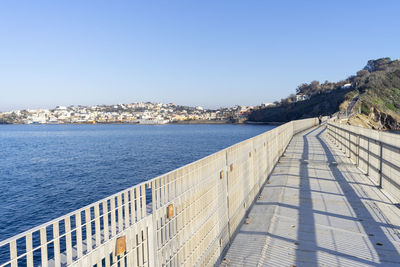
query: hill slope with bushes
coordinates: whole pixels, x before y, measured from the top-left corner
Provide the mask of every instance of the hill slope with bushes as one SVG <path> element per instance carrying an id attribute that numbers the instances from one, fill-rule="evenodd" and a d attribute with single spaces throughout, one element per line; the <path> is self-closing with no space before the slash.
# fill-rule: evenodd
<path id="1" fill-rule="evenodd" d="M 296 90 L 297 96 L 304 95 L 310 99 L 296 102 L 296 95 L 292 95 L 271 106 L 265 108 L 253 110 L 249 117 L 249 121 L 266 122 L 286 122 L 292 120 L 318 116 L 333 115 L 339 115 L 348 117 L 348 122 L 354 125 L 383 130 L 400 130 L 400 61 L 387 58 L 368 61 L 367 65 L 355 75 L 351 76 L 344 80 L 334 83 L 327 81 L 321 84 L 317 80 L 307 84 L 299 85 Z"/>

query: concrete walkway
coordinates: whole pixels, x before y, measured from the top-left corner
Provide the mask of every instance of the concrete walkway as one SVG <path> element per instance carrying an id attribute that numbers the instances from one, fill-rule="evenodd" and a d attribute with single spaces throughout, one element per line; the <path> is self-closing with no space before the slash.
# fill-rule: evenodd
<path id="1" fill-rule="evenodd" d="M 400 266 L 400 209 L 359 170 L 326 136 L 324 127 L 318 127 L 296 135 L 290 143 L 284 155 L 280 160 L 251 210 L 246 224 L 242 225 L 226 255 L 222 266 L 389 266 Z"/>

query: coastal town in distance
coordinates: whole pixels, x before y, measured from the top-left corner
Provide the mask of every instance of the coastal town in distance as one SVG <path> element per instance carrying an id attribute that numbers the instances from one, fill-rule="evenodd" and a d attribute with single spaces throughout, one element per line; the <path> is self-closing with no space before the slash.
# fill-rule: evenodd
<path id="1" fill-rule="evenodd" d="M 104 105 L 84 106 L 86 105 L 70 106 L 57 106 L 52 109 L 28 109 L 0 112 L 0 124 L 108 124 L 117 123 L 140 124 L 156 124 L 179 123 L 193 124 L 228 123 L 243 123 L 247 122 L 253 112 L 263 110 L 270 110 L 282 108 L 289 104 L 295 104 L 301 102 L 306 105 L 314 105 L 312 99 L 321 96 L 328 98 L 337 92 L 347 92 L 346 90 L 352 89 L 351 83 L 341 81 L 337 83 L 332 83 L 335 88 L 326 90 L 322 85 L 313 91 L 307 90 L 319 81 L 313 83 L 300 85 L 297 94 L 292 94 L 288 97 L 272 103 L 262 103 L 261 105 L 251 106 L 238 105 L 231 107 L 225 107 L 217 109 L 207 109 L 200 106 L 195 107 L 179 105 L 172 103 L 136 102 L 128 104 Z M 260 120 L 250 120 L 253 122 L 260 122 Z"/>
<path id="2" fill-rule="evenodd" d="M 223 123 L 234 122 L 239 123 L 245 121 L 248 114 L 253 107 L 245 106 L 238 106 L 213 110 L 204 108 L 199 106 L 195 107 L 183 106 L 172 103 L 167 104 L 146 102 L 139 103 L 108 105 L 82 106 L 58 106 L 53 109 L 29 109 L 4 112 L 0 113 L 0 123 L 11 124 L 81 124 L 112 123 L 153 124 L 180 123 Z M 264 106 L 269 104 L 263 104 Z"/>

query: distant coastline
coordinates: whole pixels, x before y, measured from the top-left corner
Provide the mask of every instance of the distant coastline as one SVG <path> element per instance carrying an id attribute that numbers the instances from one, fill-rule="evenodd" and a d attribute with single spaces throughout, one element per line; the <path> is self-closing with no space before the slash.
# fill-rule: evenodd
<path id="1" fill-rule="evenodd" d="M 286 122 L 265 122 L 251 121 L 247 121 L 244 123 L 248 124 L 252 124 L 267 125 L 281 125 L 285 123 Z"/>
<path id="2" fill-rule="evenodd" d="M 128 104 L 106 105 L 84 106 L 57 106 L 53 109 L 17 110 L 5 112 L 0 112 L 0 123 L 19 124 L 112 124 L 116 123 L 143 124 L 162 124 L 173 123 L 196 124 L 209 124 L 239 122 L 246 120 L 253 107 L 237 105 L 233 107 L 214 109 L 206 109 L 200 106 L 195 107 L 183 106 L 172 103 L 165 104 L 161 103 L 143 102 L 135 102 Z"/>
<path id="3" fill-rule="evenodd" d="M 206 124 L 213 124 L 211 125 L 220 124 L 237 124 L 260 125 L 280 125 L 284 123 L 280 122 L 259 122 L 243 120 L 185 120 L 181 121 L 176 121 L 161 123 L 152 123 L 148 122 L 144 123 L 137 122 L 74 122 L 52 123 L 32 123 L 28 124 L 22 123 L 4 123 L 0 122 L 0 125 L 108 125 L 106 124 L 115 125 L 172 125 L 176 124 L 183 125 Z"/>
<path id="4" fill-rule="evenodd" d="M 228 120 L 188 120 L 184 121 L 178 121 L 167 123 L 170 124 L 237 124 L 240 122 L 236 122 Z"/>
<path id="5" fill-rule="evenodd" d="M 185 121 L 176 121 L 159 123 L 155 122 L 155 123 L 148 122 L 144 123 L 136 122 L 74 122 L 52 123 L 32 123 L 28 124 L 22 123 L 0 123 L 0 125 L 108 125 L 106 124 L 127 125 L 169 125 L 178 124 L 182 125 L 187 124 L 244 124 L 247 122 L 242 122 L 227 120 L 189 120 Z"/>

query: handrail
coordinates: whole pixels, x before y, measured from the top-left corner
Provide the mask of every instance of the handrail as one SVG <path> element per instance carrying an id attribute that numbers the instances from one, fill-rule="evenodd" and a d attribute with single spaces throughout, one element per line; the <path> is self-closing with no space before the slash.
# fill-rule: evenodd
<path id="1" fill-rule="evenodd" d="M 386 146 L 395 149 L 400 149 L 400 146 L 397 146 L 393 144 L 388 143 L 378 139 L 379 138 L 373 138 L 363 134 L 358 133 L 359 136 L 381 143 Z M 344 128 L 340 128 L 340 127 L 334 124 L 331 123 L 333 122 L 328 122 L 329 125 L 336 128 L 339 128 L 344 131 L 348 133 L 355 133 L 352 131 L 348 130 Z M 352 126 L 353 127 L 355 127 L 362 128 L 357 126 Z M 373 131 L 377 131 L 375 130 L 370 130 Z"/>
<path id="2" fill-rule="evenodd" d="M 388 133 L 360 127 L 342 124 L 330 121 L 327 125 L 328 130 L 328 134 L 338 147 L 343 150 L 348 157 L 363 171 L 373 180 L 376 185 L 389 193 L 396 201 L 400 201 L 400 145 L 400 135 L 392 133 Z"/>

